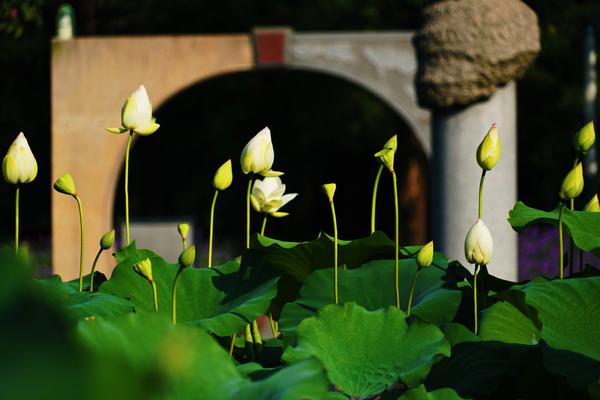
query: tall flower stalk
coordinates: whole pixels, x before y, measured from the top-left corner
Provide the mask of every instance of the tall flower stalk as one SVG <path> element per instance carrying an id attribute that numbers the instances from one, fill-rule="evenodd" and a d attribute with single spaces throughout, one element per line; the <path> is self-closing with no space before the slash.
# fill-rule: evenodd
<path id="1" fill-rule="evenodd" d="M 561 185 L 561 189 L 559 195 L 561 202 L 559 213 L 558 225 L 559 229 L 559 275 L 560 279 L 564 279 L 564 261 L 563 238 L 563 220 L 564 210 L 566 206 L 566 202 L 577 197 L 582 193 L 584 186 L 583 171 L 582 164 L 580 161 L 576 166 L 571 169 L 564 179 Z"/>
<path id="2" fill-rule="evenodd" d="M 375 177 L 372 196 L 371 209 L 371 234 L 375 232 L 376 228 L 376 210 L 378 190 L 380 178 L 384 167 L 388 167 L 387 163 L 391 163 L 393 167 L 394 157 L 397 147 L 397 135 L 394 135 L 385 143 L 382 150 L 375 154 L 375 157 L 381 162 Z"/>
<path id="3" fill-rule="evenodd" d="M 179 257 L 178 262 L 179 268 L 174 279 L 172 290 L 172 322 L 174 326 L 177 321 L 176 293 L 178 281 L 184 269 L 189 267 L 193 265 L 195 258 L 196 253 L 194 244 L 184 250 Z"/>
<path id="4" fill-rule="evenodd" d="M 339 305 L 339 294 L 338 271 L 338 232 L 337 221 L 334 203 L 334 196 L 336 188 L 336 184 L 334 183 L 322 184 L 323 193 L 324 192 L 328 199 L 332 216 L 333 227 L 334 231 L 334 303 Z"/>
<path id="5" fill-rule="evenodd" d="M 208 259 L 208 268 L 212 267 L 213 242 L 214 226 L 214 215 L 216 203 L 219 192 L 228 188 L 232 183 L 233 177 L 231 160 L 228 160 L 218 168 L 213 178 L 212 185 L 215 189 L 215 191 L 211 205 L 210 216 L 209 238 Z"/>
<path id="6" fill-rule="evenodd" d="M 130 234 L 129 206 L 129 193 L 128 189 L 129 179 L 129 159 L 131 144 L 135 134 L 145 136 L 153 134 L 160 126 L 152 115 L 152 107 L 145 87 L 142 85 L 125 100 L 121 112 L 121 127 L 115 128 L 106 128 L 107 131 L 114 134 L 120 134 L 128 132 L 128 137 L 125 155 L 124 187 L 125 203 L 126 246 L 130 243 L 131 239 Z"/>
<path id="7" fill-rule="evenodd" d="M 375 177 L 372 195 L 371 208 L 371 223 L 370 234 L 374 233 L 376 230 L 376 208 L 378 189 L 380 179 L 383 169 L 383 165 L 380 165 L 377 172 Z"/>

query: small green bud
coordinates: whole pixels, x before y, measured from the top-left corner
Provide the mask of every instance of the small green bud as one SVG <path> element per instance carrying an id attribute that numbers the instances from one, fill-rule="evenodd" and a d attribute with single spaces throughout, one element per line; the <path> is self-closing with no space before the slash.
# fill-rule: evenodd
<path id="1" fill-rule="evenodd" d="M 183 240 L 185 240 L 187 239 L 187 235 L 189 231 L 190 227 L 189 224 L 185 223 L 184 223 L 177 225 L 177 229 Z"/>
<path id="2" fill-rule="evenodd" d="M 101 237 L 100 244 L 101 249 L 104 250 L 110 249 L 114 244 L 115 240 L 115 231 L 114 229 L 106 233 Z"/>
<path id="3" fill-rule="evenodd" d="M 195 260 L 196 252 L 195 245 L 192 245 L 185 249 L 180 255 L 178 261 L 180 266 L 183 268 L 187 267 L 192 266 Z"/>
<path id="4" fill-rule="evenodd" d="M 498 163 L 500 156 L 500 143 L 498 135 L 498 131 L 494 122 L 491 127 L 478 147 L 476 155 L 477 161 L 480 167 L 485 170 L 491 170 Z"/>
<path id="5" fill-rule="evenodd" d="M 336 185 L 337 184 L 333 183 L 322 184 L 322 189 L 328 198 L 329 202 L 333 202 L 334 196 L 334 194 L 336 190 Z"/>
<path id="6" fill-rule="evenodd" d="M 579 130 L 575 135 L 573 139 L 573 143 L 576 151 L 579 153 L 586 153 L 594 145 L 595 139 L 595 131 L 593 121 L 590 121 Z"/>
<path id="7" fill-rule="evenodd" d="M 597 194 L 596 193 L 584 207 L 583 209 L 584 211 L 593 212 L 600 212 L 600 206 Z"/>
<path id="8" fill-rule="evenodd" d="M 421 249 L 417 255 L 416 259 L 418 266 L 424 268 L 430 266 L 433 260 L 434 248 L 433 240 L 424 245 Z"/>
<path id="9" fill-rule="evenodd" d="M 223 164 L 219 167 L 214 176 L 212 184 L 215 189 L 222 191 L 226 189 L 231 185 L 233 177 L 232 174 L 232 163 L 230 159 Z"/>
<path id="10" fill-rule="evenodd" d="M 137 263 L 133 266 L 134 270 L 140 275 L 145 278 L 151 283 L 153 282 L 152 269 L 152 264 L 149 258 L 147 258 Z"/>
<path id="11" fill-rule="evenodd" d="M 384 144 L 383 149 L 376 153 L 374 156 L 378 158 L 381 163 L 391 172 L 395 171 L 394 170 L 394 158 L 397 148 L 397 135 L 394 135 Z"/>
<path id="12" fill-rule="evenodd" d="M 73 196 L 77 195 L 75 185 L 73 179 L 71 175 L 67 173 L 58 178 L 55 182 L 53 186 L 57 192 Z"/>
<path id="13" fill-rule="evenodd" d="M 583 171 L 581 162 L 579 162 L 566 176 L 563 181 L 561 186 L 561 190 L 559 195 L 562 200 L 568 200 L 573 199 L 579 196 L 583 190 L 584 184 Z"/>

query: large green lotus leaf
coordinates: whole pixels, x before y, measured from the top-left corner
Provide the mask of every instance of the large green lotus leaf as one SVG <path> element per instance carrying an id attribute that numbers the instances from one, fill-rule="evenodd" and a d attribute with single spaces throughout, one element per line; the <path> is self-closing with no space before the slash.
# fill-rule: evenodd
<path id="1" fill-rule="evenodd" d="M 528 345 L 537 344 L 540 338 L 540 332 L 533 322 L 528 318 L 517 308 L 508 302 L 498 302 L 482 312 L 479 335 L 483 340 L 492 341 L 499 341 L 507 343 L 515 343 Z"/>
<path id="2" fill-rule="evenodd" d="M 583 211 L 571 211 L 565 207 L 563 218 L 563 224 L 566 229 L 571 235 L 577 247 L 586 251 L 592 251 L 597 254 L 600 253 L 600 213 L 587 212 Z M 544 211 L 532 208 L 519 201 L 509 213 L 509 222 L 514 229 L 518 231 L 523 229 L 528 226 L 541 223 L 558 225 L 559 207 L 551 211 Z"/>
<path id="3" fill-rule="evenodd" d="M 369 262 L 359 268 L 351 270 L 338 269 L 339 299 L 341 303 L 354 302 L 371 311 L 395 305 L 394 260 L 378 260 Z M 460 304 L 461 294 L 453 284 L 449 284 L 444 281 L 445 270 L 437 265 L 433 265 L 420 271 L 416 284 L 411 311 L 411 315 L 417 316 L 425 321 L 439 325 L 452 321 Z M 333 303 L 334 278 L 332 268 L 314 271 L 305 282 L 300 291 L 296 302 L 285 304 L 280 320 L 280 327 L 283 332 L 290 334 L 295 330 L 302 320 L 315 315 L 316 311 L 325 305 Z M 411 285 L 417 266 L 414 258 L 399 260 L 399 278 L 402 310 L 407 310 Z"/>
<path id="4" fill-rule="evenodd" d="M 429 392 L 427 390 L 423 384 L 417 387 L 409 390 L 399 397 L 398 400 L 459 400 L 463 399 L 453 389 L 447 388 L 439 389 Z"/>
<path id="5" fill-rule="evenodd" d="M 239 331 L 244 326 L 266 312 L 269 308 L 271 300 L 276 294 L 277 277 L 254 286 L 250 271 L 241 271 L 238 263 L 231 261 L 223 265 L 210 269 L 187 268 L 181 273 L 177 287 L 177 321 L 197 325 L 220 336 L 227 336 Z M 179 266 L 165 262 L 161 257 L 149 250 L 137 250 L 133 253 L 134 243 L 124 251 L 127 257 L 118 252 L 117 259 L 122 259 L 113 272 L 111 279 L 101 285 L 100 292 L 114 294 L 130 300 L 137 310 L 153 312 L 153 298 L 151 285 L 133 270 L 133 265 L 139 260 L 147 257 L 151 260 L 153 274 L 157 287 L 159 313 L 171 315 L 173 281 Z"/>
<path id="6" fill-rule="evenodd" d="M 134 308 L 132 303 L 120 297 L 105 293 L 98 293 L 78 292 L 78 286 L 73 285 L 69 282 L 63 282 L 59 276 L 55 275 L 47 279 L 34 280 L 32 283 L 35 289 L 48 303 L 59 307 L 65 310 L 67 314 L 76 319 L 84 318 L 94 316 L 105 316 L 116 315 L 133 312 Z"/>
<path id="7" fill-rule="evenodd" d="M 450 355 L 450 346 L 437 326 L 415 319 L 407 325 L 404 312 L 393 307 L 383 310 L 369 311 L 354 303 L 348 303 L 343 305 L 328 305 L 321 309 L 316 317 L 308 318 L 301 323 L 297 330 L 298 342 L 297 347 L 289 347 L 284 354 L 283 359 L 291 363 L 313 356 L 321 361 L 327 372 L 330 381 L 346 394 L 357 397 L 365 397 L 377 395 L 399 379 L 410 386 L 416 385 L 424 379 L 436 358 Z"/>

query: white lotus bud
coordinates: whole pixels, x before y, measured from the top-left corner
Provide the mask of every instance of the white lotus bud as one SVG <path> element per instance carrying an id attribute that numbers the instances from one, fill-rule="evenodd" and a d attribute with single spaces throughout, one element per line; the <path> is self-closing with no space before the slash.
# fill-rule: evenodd
<path id="1" fill-rule="evenodd" d="M 18 184 L 28 183 L 34 180 L 37 174 L 38 168 L 36 160 L 22 131 L 13 142 L 9 148 L 7 153 L 3 160 L 2 167 L 3 176 L 7 183 Z"/>
<path id="2" fill-rule="evenodd" d="M 152 115 L 152 107 L 145 87 L 142 84 L 131 96 L 126 99 L 121 111 L 121 120 L 122 126 L 119 128 L 105 128 L 111 133 L 123 133 L 130 130 L 140 135 L 149 135 L 153 133 L 161 126 L 155 122 L 155 119 Z"/>
<path id="3" fill-rule="evenodd" d="M 274 177 L 283 175 L 283 173 L 271 170 L 274 160 L 274 152 L 269 128 L 265 127 L 248 142 L 242 152 L 240 160 L 241 167 L 244 174 L 252 173 L 262 175 L 266 177 Z"/>
<path id="4" fill-rule="evenodd" d="M 469 263 L 481 265 L 487 265 L 489 262 L 493 252 L 493 240 L 490 232 L 483 220 L 478 219 L 474 225 L 470 228 L 465 240 L 465 257 Z"/>

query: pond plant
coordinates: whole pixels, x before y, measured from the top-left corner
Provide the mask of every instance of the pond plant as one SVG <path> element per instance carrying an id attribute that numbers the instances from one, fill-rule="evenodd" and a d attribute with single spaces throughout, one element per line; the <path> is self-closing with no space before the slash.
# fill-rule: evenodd
<path id="1" fill-rule="evenodd" d="M 30 259 L 22 252 L 0 249 L 0 319 L 4 336 L 0 380 L 0 398 L 253 399 L 429 399 L 600 398 L 600 270 L 592 265 L 564 269 L 562 248 L 551 275 L 513 283 L 493 276 L 494 264 L 502 261 L 503 254 L 493 254 L 493 234 L 484 223 L 484 177 L 501 161 L 499 127 L 492 125 L 474 155 L 481 172 L 477 218 L 465 236 L 465 257 L 474 267 L 473 272 L 434 249 L 434 244 L 400 246 L 398 238 L 398 191 L 393 167 L 398 138 L 393 136 L 376 155 L 379 164 L 373 189 L 370 229 L 365 236 L 349 240 L 339 239 L 334 204 L 335 183 L 321 185 L 332 215 L 333 237 L 323 232 L 316 239 L 298 242 L 282 241 L 267 235 L 265 218 L 288 215 L 280 209 L 285 205 L 292 212 L 294 193 L 287 194 L 279 172 L 272 170 L 274 154 L 269 128 L 262 129 L 243 149 L 240 159 L 241 171 L 249 177 L 246 195 L 246 242 L 241 256 L 212 266 L 212 235 L 217 195 L 235 181 L 231 160 L 218 167 L 211 186 L 215 191 L 209 215 L 211 236 L 208 260 L 196 260 L 196 247 L 188 238 L 189 225 L 178 225 L 183 248 L 177 263 L 170 263 L 150 249 L 140 249 L 127 233 L 124 243 L 113 255 L 115 266 L 110 278 L 95 270 L 99 255 L 115 245 L 114 229 L 103 236 L 89 276 L 83 276 L 83 263 L 77 280 L 65 281 L 59 276 L 33 280 Z M 519 202 L 508 213 L 508 223 L 518 231 L 535 224 L 550 224 L 564 229 L 580 252 L 600 253 L 600 216 L 597 195 L 580 211 L 566 205 L 580 193 L 583 183 L 580 159 L 596 139 L 591 122 L 575 136 L 576 164 L 561 186 L 557 183 L 560 201 L 552 211 L 537 210 Z M 147 135 L 158 129 L 143 85 L 124 103 L 121 128 L 109 130 L 114 133 L 129 133 L 125 166 L 126 179 L 130 141 L 134 134 Z M 35 179 L 35 162 L 23 137 L 19 135 L 3 164 L 4 179 L 18 186 Z M 395 214 L 378 216 L 395 220 L 394 239 L 375 229 L 377 185 L 385 168 L 393 180 Z M 54 188 L 80 201 L 70 174 L 57 179 Z M 250 227 L 250 210 L 264 214 L 261 230 Z M 494 185 L 494 174 L 490 174 L 487 185 Z"/>

